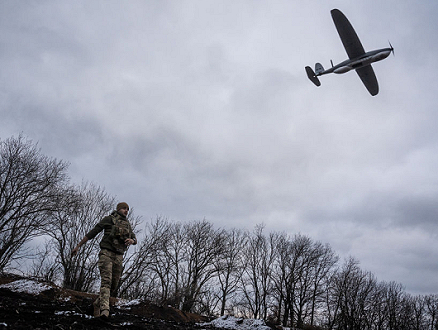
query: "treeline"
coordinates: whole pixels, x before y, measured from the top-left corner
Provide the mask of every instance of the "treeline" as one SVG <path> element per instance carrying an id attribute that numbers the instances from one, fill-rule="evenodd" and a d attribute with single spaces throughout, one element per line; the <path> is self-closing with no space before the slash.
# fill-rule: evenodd
<path id="1" fill-rule="evenodd" d="M 158 304 L 170 305 L 185 311 L 214 315 L 232 314 L 261 319 L 288 326 L 328 329 L 437 329 L 438 294 L 412 296 L 406 292 L 402 285 L 394 282 L 379 282 L 372 273 L 362 270 L 355 259 L 341 260 L 329 245 L 314 241 L 305 235 L 290 236 L 281 232 L 266 233 L 262 225 L 258 225 L 251 231 L 217 228 L 206 219 L 182 223 L 159 217 L 141 225 L 140 219 L 131 211 L 129 216 L 140 239 L 138 244 L 125 259 L 124 271 L 118 292 L 119 296 L 129 299 L 146 299 Z M 42 155 L 36 144 L 20 135 L 0 142 L 0 271 L 8 270 L 15 264 L 28 264 L 27 274 L 60 284 L 66 288 L 82 291 L 95 291 L 99 281 L 97 263 L 99 239 L 89 241 L 74 258 L 69 254 L 79 240 L 104 216 L 112 210 L 117 201 L 98 186 L 84 182 L 78 186 L 70 183 L 67 173 L 68 164 Z M 25 247 L 36 237 L 41 243 L 41 248 L 34 252 Z"/>

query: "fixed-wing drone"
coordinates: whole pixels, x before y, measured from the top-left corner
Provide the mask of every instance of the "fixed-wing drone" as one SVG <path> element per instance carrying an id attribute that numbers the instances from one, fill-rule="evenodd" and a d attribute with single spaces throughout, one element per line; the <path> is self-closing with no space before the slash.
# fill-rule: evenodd
<path id="1" fill-rule="evenodd" d="M 384 48 L 367 52 L 366 53 L 354 29 L 344 14 L 339 9 L 332 9 L 331 13 L 333 20 L 349 59 L 342 62 L 334 66 L 331 60 L 332 68 L 325 70 L 320 63 L 315 63 L 315 72 L 308 66 L 304 67 L 309 79 L 317 86 L 321 85 L 318 76 L 319 76 L 331 73 L 342 74 L 354 69 L 357 73 L 370 94 L 374 96 L 378 94 L 379 88 L 376 76 L 372 67 L 371 63 L 379 61 L 388 57 L 391 52 L 395 53 L 391 43 L 389 48 Z"/>

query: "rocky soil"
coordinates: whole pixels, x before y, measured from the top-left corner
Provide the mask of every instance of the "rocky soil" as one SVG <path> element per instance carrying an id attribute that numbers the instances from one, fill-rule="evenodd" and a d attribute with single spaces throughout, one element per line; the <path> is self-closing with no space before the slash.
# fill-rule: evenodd
<path id="1" fill-rule="evenodd" d="M 107 320 L 92 317 L 93 313 L 92 303 L 96 297 L 95 295 L 62 289 L 53 285 L 45 284 L 28 279 L 24 279 L 14 275 L 5 275 L 0 277 L 0 329 L 55 329 L 59 330 L 74 329 L 147 329 L 154 330 L 169 329 L 180 330 L 213 328 L 210 325 L 198 325 L 209 320 L 196 314 L 185 313 L 170 307 L 153 305 L 147 302 L 129 302 L 121 303 L 115 300 L 111 301 L 114 305 L 111 310 L 111 317 Z"/>

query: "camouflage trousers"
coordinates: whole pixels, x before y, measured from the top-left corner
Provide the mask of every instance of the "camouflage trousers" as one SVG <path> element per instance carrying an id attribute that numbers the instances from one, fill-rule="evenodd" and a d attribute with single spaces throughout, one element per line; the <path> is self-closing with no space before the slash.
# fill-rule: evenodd
<path id="1" fill-rule="evenodd" d="M 105 249 L 102 249 L 99 254 L 99 258 L 98 265 L 100 271 L 101 281 L 100 293 L 99 296 L 95 302 L 95 306 L 100 306 L 101 311 L 105 310 L 109 310 L 109 300 L 110 296 L 114 295 L 117 288 L 122 273 L 123 261 L 123 254 L 121 255 Z"/>

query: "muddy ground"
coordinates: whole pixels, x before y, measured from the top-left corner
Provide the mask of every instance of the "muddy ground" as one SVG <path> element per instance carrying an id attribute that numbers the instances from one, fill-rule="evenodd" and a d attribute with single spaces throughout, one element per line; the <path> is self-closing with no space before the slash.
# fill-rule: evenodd
<path id="1" fill-rule="evenodd" d="M 93 313 L 92 302 L 97 296 L 64 289 L 52 285 L 49 289 L 36 293 L 21 292 L 8 288 L 0 288 L 0 330 L 7 329 L 55 329 L 59 330 L 74 329 L 143 329 L 158 330 L 167 329 L 174 330 L 207 329 L 212 327 L 198 325 L 198 323 L 207 322 L 207 318 L 195 314 L 185 313 L 171 307 L 154 305 L 146 302 L 141 302 L 137 305 L 127 306 L 116 304 L 115 300 L 111 301 L 116 305 L 111 308 L 111 317 L 106 321 L 92 317 Z M 0 285 L 17 281 L 17 276 L 3 275 L 0 279 Z"/>

